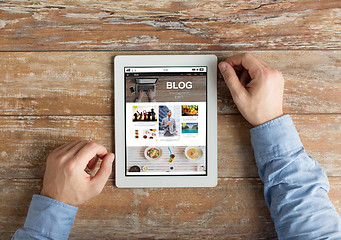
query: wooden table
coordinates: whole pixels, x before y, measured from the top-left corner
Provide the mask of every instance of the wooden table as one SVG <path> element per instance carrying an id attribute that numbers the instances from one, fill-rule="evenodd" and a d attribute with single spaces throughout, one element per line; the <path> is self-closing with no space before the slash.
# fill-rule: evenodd
<path id="1" fill-rule="evenodd" d="M 315 0 L 271 1 L 209 1 L 176 0 L 154 1 L 29 1 L 5 1 L 0 2 L 0 176 L 0 239 L 10 239 L 15 230 L 23 225 L 32 194 L 40 192 L 46 158 L 53 149 L 64 143 L 80 139 L 92 139 L 112 150 L 114 143 L 114 130 L 113 57 L 118 54 L 216 54 L 220 61 L 239 52 L 250 51 L 283 73 L 286 81 L 285 90 L 284 111 L 291 115 L 308 153 L 319 161 L 329 176 L 331 187 L 329 195 L 337 210 L 341 214 L 341 103 L 340 32 L 341 6 L 339 0 L 319 1 Z M 250 141 L 249 131 L 251 127 L 239 113 L 224 82 L 219 74 L 218 79 L 218 147 L 219 177 L 218 186 L 213 188 L 163 189 L 116 189 L 113 175 L 101 194 L 80 207 L 69 239 L 276 239 L 274 227 L 263 197 L 263 186 L 258 176 Z"/>

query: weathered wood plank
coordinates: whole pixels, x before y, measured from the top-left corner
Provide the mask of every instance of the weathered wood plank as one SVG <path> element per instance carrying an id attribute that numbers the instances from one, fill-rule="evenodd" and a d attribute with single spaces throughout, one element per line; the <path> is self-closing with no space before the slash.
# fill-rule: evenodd
<path id="1" fill-rule="evenodd" d="M 48 53 L 44 52 L 34 53 L 1 53 L 0 56 L 0 115 L 52 115 L 59 114 L 63 115 L 86 114 L 113 114 L 114 97 L 113 92 L 113 72 L 112 57 L 117 54 L 127 54 L 123 52 L 60 52 Z M 341 51 L 272 51 L 260 52 L 252 52 L 282 72 L 286 80 L 284 110 L 290 113 L 341 113 L 341 84 L 340 80 L 341 70 L 340 56 Z M 224 82 L 219 73 L 218 78 L 218 110 L 219 114 L 239 113 Z M 238 52 L 224 51 L 220 52 L 185 52 L 189 54 L 216 54 L 220 61 Z M 165 54 L 165 52 L 134 52 L 134 54 Z M 176 54 L 181 52 L 171 52 Z"/>
<path id="2" fill-rule="evenodd" d="M 0 117 L 0 134 L 2 138 L 0 140 L 0 162 L 5 167 L 0 170 L 0 174 L 2 178 L 6 177 L 13 178 L 19 177 L 19 175 L 24 178 L 42 178 L 44 172 L 46 159 L 49 153 L 53 151 L 56 147 L 68 142 L 84 139 L 91 139 L 103 145 L 108 149 L 113 149 L 113 118 L 108 116 L 76 117 L 56 117 L 51 116 L 47 117 Z"/>
<path id="3" fill-rule="evenodd" d="M 340 51 L 265 51 L 259 52 L 257 51 L 252 53 L 266 62 L 273 67 L 281 71 L 285 79 L 284 104 L 284 112 L 289 113 L 341 113 L 341 83 L 340 79 L 341 73 Z M 233 113 L 237 111 L 236 106 L 233 101 L 226 85 L 219 73 L 218 78 L 218 113 Z M 234 52 L 224 52 L 217 55 L 221 61 L 227 57 L 236 53 Z"/>
<path id="4" fill-rule="evenodd" d="M 331 49 L 340 48 L 340 2 L 336 0 L 322 1 L 312 0 L 276 1 L 272 0 L 262 1 L 255 1 L 237 0 L 227 2 L 222 0 L 186 1 L 172 0 L 155 2 L 146 0 L 140 1 L 99 1 L 95 2 L 86 0 L 70 1 L 57 1 L 48 0 L 35 2 L 27 1 L 0 1 L 0 51 L 72 50 L 184 50 L 257 49 Z"/>
<path id="5" fill-rule="evenodd" d="M 114 122 L 113 117 L 107 116 L 20 116 L 18 117 L 0 117 L 0 161 L 1 165 L 0 172 L 1 178 L 42 178 L 45 167 L 45 161 L 49 153 L 58 146 L 71 141 L 90 138 L 111 150 L 114 144 L 113 139 Z M 249 130 L 251 126 L 239 115 L 218 115 L 218 177 L 257 177 L 258 175 L 250 142 Z M 294 115 L 292 116 L 307 152 L 321 164 L 329 176 L 340 176 L 341 170 L 341 115 Z"/>
<path id="6" fill-rule="evenodd" d="M 232 239 L 275 239 L 275 235 L 272 222 L 263 199 L 262 186 L 259 180 L 251 179 L 221 179 L 217 188 L 159 189 L 118 189 L 113 186 L 113 182 L 109 181 L 101 194 L 80 207 L 70 239 L 104 239 L 131 239 L 135 238 L 144 239 L 172 239 L 176 238 L 185 239 L 223 239 L 230 235 Z M 10 236 L 19 227 L 23 225 L 32 194 L 40 191 L 41 181 L 35 180 L 0 180 L 0 191 L 2 195 L 0 207 L 2 213 L 0 225 L 1 236 Z"/>
<path id="7" fill-rule="evenodd" d="M 99 53 L 99 55 L 76 53 L 13 53 L 1 53 L 0 67 L 2 70 L 0 74 L 0 82 L 1 114 L 18 114 L 22 115 L 31 114 L 65 114 L 69 115 L 76 114 L 112 114 L 113 110 L 113 82 L 111 76 L 111 55 Z"/>
<path id="8" fill-rule="evenodd" d="M 77 214 L 75 224 L 70 235 L 70 239 L 148 239 L 270 239 L 276 239 L 272 221 L 263 197 L 263 186 L 259 179 L 232 179 L 220 179 L 216 188 L 152 189 L 117 189 L 112 181 L 109 181 L 101 194 L 81 206 Z M 1 199 L 0 204 L 1 215 L 0 220 L 0 233 L 3 239 L 9 239 L 16 229 L 23 226 L 32 194 L 39 194 L 41 187 L 42 181 L 34 179 L 1 179 L 0 184 Z M 340 177 L 329 177 L 331 188 L 329 196 L 339 213 L 341 213 L 341 181 Z"/>

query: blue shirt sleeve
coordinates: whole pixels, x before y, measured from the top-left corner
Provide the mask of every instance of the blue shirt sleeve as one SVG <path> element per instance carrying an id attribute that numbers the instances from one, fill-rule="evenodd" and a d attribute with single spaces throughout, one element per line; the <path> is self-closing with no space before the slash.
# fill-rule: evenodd
<path id="1" fill-rule="evenodd" d="M 33 195 L 33 197 L 30 205 L 25 223 L 23 228 L 18 229 L 13 236 L 11 240 L 16 240 L 23 239 L 28 240 L 32 239 L 47 240 L 45 239 L 63 240 L 68 239 L 69 234 L 73 225 L 74 221 L 78 208 L 61 202 L 41 195 Z"/>
<path id="2" fill-rule="evenodd" d="M 341 219 L 328 197 L 329 183 L 327 176 L 321 166 L 312 158 L 307 155 L 301 142 L 299 136 L 289 115 L 286 115 L 251 129 L 251 140 L 260 178 L 264 184 L 264 196 L 274 222 L 276 231 L 279 239 L 341 239 Z"/>

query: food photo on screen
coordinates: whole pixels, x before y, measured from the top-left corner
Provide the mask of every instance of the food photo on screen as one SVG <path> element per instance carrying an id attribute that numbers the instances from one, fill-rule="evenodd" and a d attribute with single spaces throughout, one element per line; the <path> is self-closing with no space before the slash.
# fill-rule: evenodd
<path id="1" fill-rule="evenodd" d="M 157 139 L 157 129 L 135 129 L 134 134 L 135 139 L 139 139 L 150 140 Z"/>
<path id="2" fill-rule="evenodd" d="M 127 156 L 127 173 L 139 173 L 148 175 L 149 174 L 168 174 L 166 173 L 175 174 L 205 174 L 206 168 L 205 148 L 202 146 L 141 146 L 137 147 L 128 147 Z"/>
<path id="3" fill-rule="evenodd" d="M 198 116 L 198 105 L 182 105 L 182 116 Z"/>

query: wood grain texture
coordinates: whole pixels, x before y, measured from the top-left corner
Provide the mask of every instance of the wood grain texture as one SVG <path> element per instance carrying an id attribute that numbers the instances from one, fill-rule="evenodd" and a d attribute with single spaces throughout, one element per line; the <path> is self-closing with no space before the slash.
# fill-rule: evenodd
<path id="1" fill-rule="evenodd" d="M 0 1 L 0 51 L 72 50 L 210 50 L 235 49 L 340 49 L 340 33 L 341 5 L 338 0 L 321 1 L 315 0 L 294 0 L 289 2 L 282 0 L 251 1 L 237 0 L 227 2 L 222 0 L 208 0 L 198 1 L 186 0 L 150 1 L 146 0 L 132 1 L 91 1 L 87 0 L 67 1 L 6 1 Z"/>
<path id="2" fill-rule="evenodd" d="M 113 117 L 107 116 L 19 116 L 17 117 L 0 117 L 0 160 L 1 164 L 0 173 L 1 178 L 42 178 L 45 168 L 45 162 L 49 153 L 58 146 L 71 141 L 82 139 L 92 139 L 112 151 L 114 144 L 113 140 L 114 122 Z M 241 115 L 218 115 L 218 177 L 258 177 L 257 168 L 254 160 L 249 131 L 251 127 Z M 328 176 L 341 176 L 341 115 L 293 115 L 292 117 L 308 154 L 315 158 L 324 168 Z"/>
<path id="3" fill-rule="evenodd" d="M 92 139 L 112 151 L 114 144 L 114 126 L 113 55 L 125 54 L 216 54 L 220 61 L 243 50 L 248 50 L 282 72 L 286 80 L 284 100 L 284 112 L 290 113 L 308 154 L 315 158 L 323 167 L 329 177 L 331 188 L 329 195 L 337 210 L 341 214 L 341 100 L 341 41 L 341 4 L 339 0 L 320 1 L 316 0 L 275 0 L 257 1 L 235 0 L 231 1 L 215 0 L 170 0 L 154 1 L 142 0 L 120 1 L 60 0 L 30 1 L 26 0 L 14 1 L 2 0 L 0 4 L 0 211 L 0 239 L 9 239 L 18 228 L 23 226 L 32 194 L 40 192 L 46 159 L 49 153 L 61 144 L 80 139 Z M 213 188 L 153 189 L 116 189 L 112 175 L 101 194 L 82 205 L 79 210 L 69 239 L 251 239 L 277 239 L 271 218 L 264 201 L 262 184 L 259 180 L 251 146 L 249 130 L 251 126 L 240 115 L 220 74 L 218 76 L 218 186 Z"/>
<path id="4" fill-rule="evenodd" d="M 114 55 L 127 54 L 126 52 L 59 52 L 49 53 L 45 52 L 33 53 L 9 53 L 1 52 L 0 57 L 0 104 L 0 115 L 89 115 L 93 114 L 100 115 L 112 115 L 114 107 L 113 82 L 113 68 L 112 59 Z M 282 72 L 286 80 L 284 106 L 284 111 L 288 113 L 341 113 L 341 83 L 340 79 L 341 73 L 340 51 L 269 51 L 263 52 L 253 51 L 254 54 Z M 225 83 L 218 73 L 218 114 L 234 114 L 238 112 Z M 216 54 L 221 61 L 238 52 L 225 51 L 221 52 L 186 52 L 186 54 Z M 132 54 L 165 54 L 165 52 L 135 52 Z M 181 52 L 171 52 L 176 54 Z"/>
<path id="5" fill-rule="evenodd" d="M 108 149 L 113 149 L 113 117 L 99 116 L 60 117 L 56 116 L 38 117 L 24 117 L 0 117 L 0 133 L 2 137 L 0 141 L 0 161 L 3 166 L 0 171 L 1 177 L 16 178 L 42 178 L 45 170 L 45 162 L 49 153 L 62 144 L 73 141 L 83 139 L 90 139 L 103 145 Z M 12 145 L 12 150 L 8 149 Z"/>
<path id="6" fill-rule="evenodd" d="M 70 235 L 70 239 L 213 239 L 248 239 L 252 240 L 263 239 L 277 239 L 273 224 L 265 203 L 263 195 L 263 186 L 259 179 L 224 178 L 218 180 L 218 186 L 214 188 L 156 189 L 117 189 L 113 182 L 109 180 L 102 193 L 81 206 L 77 214 L 75 224 Z M 0 190 L 2 194 L 0 202 L 0 235 L 2 239 L 9 239 L 18 228 L 23 226 L 32 194 L 39 194 L 41 187 L 42 181 L 34 179 L 1 179 L 0 184 Z M 329 177 L 331 187 L 329 196 L 339 213 L 341 213 L 341 184 L 340 177 Z"/>

